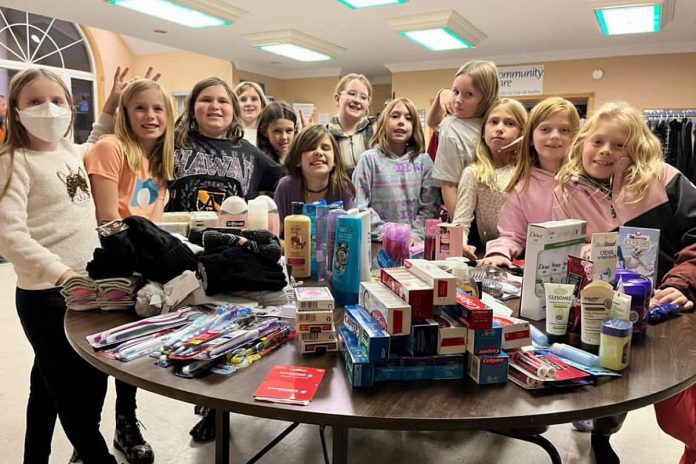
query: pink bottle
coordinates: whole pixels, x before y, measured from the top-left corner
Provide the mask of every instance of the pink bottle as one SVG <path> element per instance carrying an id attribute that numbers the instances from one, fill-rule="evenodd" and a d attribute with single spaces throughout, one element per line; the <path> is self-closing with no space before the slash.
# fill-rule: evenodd
<path id="1" fill-rule="evenodd" d="M 268 205 L 268 230 L 275 235 L 279 237 L 280 231 L 280 223 L 278 210 L 277 205 L 274 200 L 270 197 L 265 195 L 259 195 L 256 199 L 265 199 Z"/>

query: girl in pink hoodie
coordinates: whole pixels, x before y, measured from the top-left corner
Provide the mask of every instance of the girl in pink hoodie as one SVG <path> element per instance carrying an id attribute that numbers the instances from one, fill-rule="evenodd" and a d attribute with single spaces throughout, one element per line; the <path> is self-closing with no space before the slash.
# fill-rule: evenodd
<path id="1" fill-rule="evenodd" d="M 559 97 L 552 97 L 539 102 L 531 111 L 524 128 L 519 156 L 528 162 L 519 163 L 508 187 L 508 196 L 498 224 L 499 237 L 487 243 L 484 263 L 499 266 L 512 266 L 511 260 L 521 255 L 526 243 L 527 227 L 530 223 L 543 222 L 551 220 L 552 201 L 551 194 L 555 185 L 554 176 L 561 166 L 573 138 L 579 127 L 579 117 L 575 106 L 569 101 Z"/>

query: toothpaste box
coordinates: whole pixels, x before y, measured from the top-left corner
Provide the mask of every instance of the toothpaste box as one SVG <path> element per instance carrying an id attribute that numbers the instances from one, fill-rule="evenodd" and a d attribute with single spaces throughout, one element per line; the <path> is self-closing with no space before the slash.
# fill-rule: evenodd
<path id="1" fill-rule="evenodd" d="M 412 319 L 427 319 L 432 317 L 433 313 L 433 287 L 427 284 L 403 268 L 387 268 L 381 270 L 380 280 L 398 296 L 408 303 L 411 307 L 411 315 Z"/>
<path id="2" fill-rule="evenodd" d="M 460 313 L 457 318 L 462 324 L 471 329 L 487 329 L 492 327 L 493 310 L 481 301 L 462 292 L 457 292 L 457 309 Z"/>
<path id="3" fill-rule="evenodd" d="M 328 287 L 296 287 L 295 292 L 296 306 L 298 311 L 320 311 L 333 310 L 335 307 L 334 299 Z"/>
<path id="4" fill-rule="evenodd" d="M 515 318 L 510 316 L 494 315 L 493 318 L 493 323 L 502 326 L 502 349 L 506 351 L 520 348 L 523 346 L 527 346 L 532 344 L 531 338 L 530 325 L 528 321 Z"/>
<path id="5" fill-rule="evenodd" d="M 303 332 L 324 331 L 334 331 L 334 315 L 333 311 L 302 311 L 300 312 L 296 312 L 296 331 L 299 333 Z"/>
<path id="6" fill-rule="evenodd" d="M 489 329 L 483 329 L 479 330 L 473 329 L 468 329 L 467 338 L 467 352 L 477 356 L 486 355 L 496 355 L 501 352 L 502 338 L 502 326 L 497 323 L 493 323 L 493 327 Z"/>
<path id="7" fill-rule="evenodd" d="M 618 262 L 619 266 L 632 271 L 644 277 L 648 278 L 655 288 L 658 269 L 659 246 L 660 230 L 654 229 L 631 227 L 620 227 L 618 239 Z"/>
<path id="8" fill-rule="evenodd" d="M 411 320 L 411 309 L 410 305 L 400 298 L 386 286 L 380 282 L 361 282 L 361 290 L 359 294 L 359 304 L 365 307 L 373 318 L 392 336 L 407 335 L 410 333 Z"/>
<path id="9" fill-rule="evenodd" d="M 411 356 L 427 356 L 437 354 L 439 341 L 439 323 L 432 319 L 420 321 L 413 321 L 411 332 L 409 336 L 407 350 Z"/>
<path id="10" fill-rule="evenodd" d="M 533 320 L 543 320 L 545 316 L 545 296 L 544 283 L 549 282 L 561 281 L 563 263 L 567 261 L 569 255 L 580 256 L 582 247 L 585 243 L 587 226 L 586 221 L 571 219 L 560 221 L 552 221 L 528 225 L 525 253 L 525 262 L 520 310 L 520 316 Z M 561 274 L 553 274 L 555 268 Z"/>
<path id="11" fill-rule="evenodd" d="M 325 352 L 338 351 L 338 340 L 328 341 L 304 341 L 300 339 L 300 354 L 320 354 Z"/>
<path id="12" fill-rule="evenodd" d="M 456 303 L 456 277 L 428 261 L 424 259 L 404 259 L 404 266 L 407 270 L 424 282 L 433 287 L 433 305 L 447 305 Z"/>
<path id="13" fill-rule="evenodd" d="M 337 340 L 337 333 L 334 331 L 329 331 L 313 330 L 315 331 L 296 333 L 300 341 L 315 342 L 329 342 Z"/>
<path id="14" fill-rule="evenodd" d="M 403 381 L 418 380 L 429 380 L 433 378 L 433 372 L 434 368 L 432 356 L 420 356 L 416 357 L 407 357 L 403 358 Z"/>
<path id="15" fill-rule="evenodd" d="M 509 359 L 506 353 L 502 353 L 492 356 L 482 356 L 468 355 L 467 370 L 468 375 L 478 384 L 502 384 L 507 383 L 507 377 L 509 365 Z"/>
<path id="16" fill-rule="evenodd" d="M 346 375 L 350 382 L 352 387 L 372 387 L 374 379 L 374 365 L 370 363 L 366 355 L 360 349 L 355 335 L 346 327 L 339 327 L 339 335 L 341 342 L 341 349 L 345 363 Z"/>
<path id="17" fill-rule="evenodd" d="M 436 228 L 435 256 L 436 260 L 443 260 L 449 257 L 461 257 L 463 254 L 463 227 L 460 225 L 455 225 L 448 223 L 439 223 Z"/>
<path id="18" fill-rule="evenodd" d="M 456 354 L 454 355 L 441 355 L 433 356 L 433 379 L 459 379 L 464 377 L 465 363 L 465 355 L 461 354 Z"/>
<path id="19" fill-rule="evenodd" d="M 467 328 L 445 313 L 434 317 L 434 319 L 439 325 L 438 338 L 438 349 L 437 353 L 441 355 L 461 354 L 466 352 L 466 346 Z"/>
<path id="20" fill-rule="evenodd" d="M 390 355 L 390 356 L 387 362 L 383 364 L 374 364 L 374 382 L 383 381 L 402 381 L 404 376 L 403 359 L 401 356 Z"/>
<path id="21" fill-rule="evenodd" d="M 358 341 L 358 345 L 368 358 L 370 362 L 386 362 L 389 355 L 389 335 L 375 320 L 371 318 L 366 309 L 360 305 L 349 305 L 344 308 L 344 326 L 354 333 Z"/>

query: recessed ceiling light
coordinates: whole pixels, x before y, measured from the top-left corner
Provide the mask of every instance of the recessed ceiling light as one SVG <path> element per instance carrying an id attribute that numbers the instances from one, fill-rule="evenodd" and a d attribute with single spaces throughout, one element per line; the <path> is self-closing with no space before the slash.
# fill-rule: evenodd
<path id="1" fill-rule="evenodd" d="M 397 18 L 388 20 L 388 24 L 406 38 L 432 51 L 438 51 L 469 48 L 473 48 L 481 41 L 487 37 L 485 34 L 453 10 Z"/>
<path id="2" fill-rule="evenodd" d="M 247 12 L 227 4 L 222 7 L 200 0 L 179 0 L 175 2 L 167 0 L 104 0 L 111 4 L 130 9 L 145 14 L 193 28 L 228 25 L 238 19 Z"/>
<path id="3" fill-rule="evenodd" d="M 612 35 L 659 32 L 667 21 L 672 20 L 673 14 L 674 0 L 591 0 L 590 4 L 595 7 L 595 15 L 603 34 L 607 36 Z"/>
<path id="4" fill-rule="evenodd" d="M 345 49 L 315 37 L 300 32 L 292 29 L 249 34 L 242 35 L 258 49 L 283 56 L 303 62 L 322 61 L 332 60 L 334 56 L 345 51 Z"/>
<path id="5" fill-rule="evenodd" d="M 377 6 L 382 6 L 394 4 L 401 4 L 406 3 L 407 0 L 337 0 L 341 3 L 347 6 L 352 9 L 358 9 Z"/>

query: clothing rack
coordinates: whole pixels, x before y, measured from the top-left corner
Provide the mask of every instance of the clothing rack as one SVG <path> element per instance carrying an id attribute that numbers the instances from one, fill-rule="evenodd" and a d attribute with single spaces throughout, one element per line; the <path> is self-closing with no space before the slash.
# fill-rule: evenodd
<path id="1" fill-rule="evenodd" d="M 647 109 L 643 111 L 644 117 L 649 120 L 663 119 L 673 119 L 692 118 L 696 118 L 696 109 Z"/>

